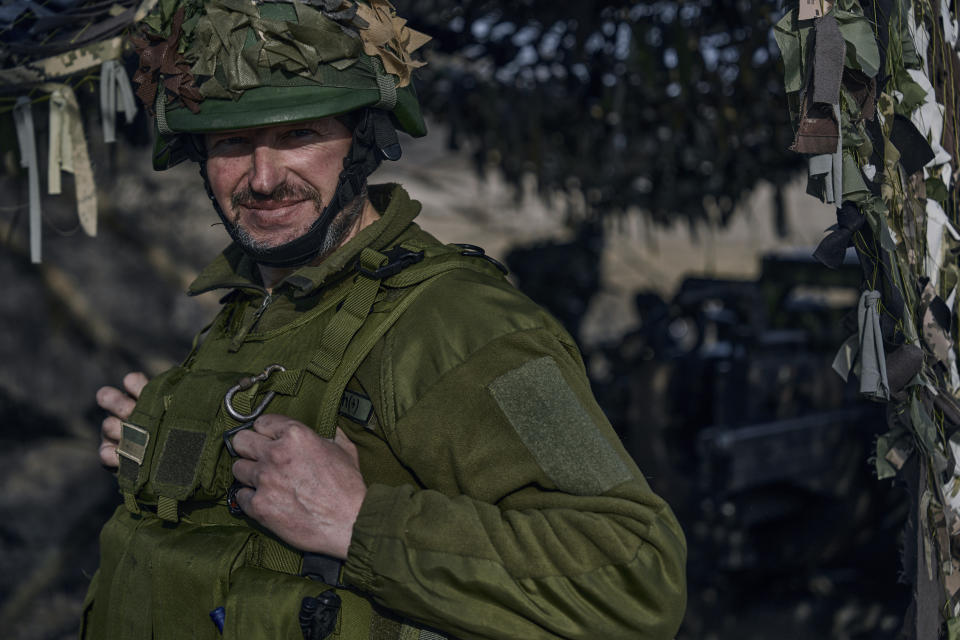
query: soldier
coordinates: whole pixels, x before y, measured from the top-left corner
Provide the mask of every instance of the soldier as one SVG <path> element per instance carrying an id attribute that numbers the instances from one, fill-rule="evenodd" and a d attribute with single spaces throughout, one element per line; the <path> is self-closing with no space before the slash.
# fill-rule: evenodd
<path id="1" fill-rule="evenodd" d="M 159 4 L 148 37 L 136 41 L 141 58 L 138 95 L 153 112 L 159 134 L 153 161 L 158 170 L 187 159 L 197 161 L 211 201 L 234 242 L 194 281 L 189 293 L 224 290 L 222 311 L 198 336 L 183 363 L 149 381 L 140 373 L 126 376 L 123 390 L 104 386 L 96 399 L 111 415 L 103 421 L 100 460 L 115 468 L 123 502 L 101 532 L 101 561 L 85 602 L 81 637 L 116 640 L 200 638 L 290 639 L 537 638 L 673 638 L 685 608 L 685 543 L 677 521 L 629 458 L 593 398 L 578 351 L 559 323 L 508 284 L 498 264 L 472 245 L 443 245 L 412 222 L 421 207 L 399 185 L 366 185 L 382 158 L 398 159 L 397 128 L 416 137 L 426 133 L 409 75 L 418 64 L 409 56 L 426 38 L 407 28 L 386 0 L 252 3 L 246 0 L 191 1 Z"/>

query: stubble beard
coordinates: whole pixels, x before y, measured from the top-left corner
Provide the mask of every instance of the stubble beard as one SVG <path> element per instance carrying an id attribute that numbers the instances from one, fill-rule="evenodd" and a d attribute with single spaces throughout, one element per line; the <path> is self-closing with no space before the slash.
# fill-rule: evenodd
<path id="1" fill-rule="evenodd" d="M 322 238 L 316 260 L 322 260 L 342 245 L 360 217 L 367 194 L 365 184 L 362 193 L 337 213 L 329 224 Z M 312 201 L 317 217 L 321 215 L 325 206 L 318 192 L 308 187 L 292 187 L 284 183 L 267 196 L 257 194 L 248 188 L 235 192 L 231 197 L 231 209 L 235 211 L 236 207 L 262 200 L 270 199 L 281 201 L 291 199 Z M 278 243 L 272 243 L 254 238 L 250 232 L 238 222 L 239 216 L 235 214 L 232 223 L 236 242 L 245 250 L 257 252 L 275 248 L 299 238 L 309 230 L 310 226 L 298 231 L 297 235 Z"/>

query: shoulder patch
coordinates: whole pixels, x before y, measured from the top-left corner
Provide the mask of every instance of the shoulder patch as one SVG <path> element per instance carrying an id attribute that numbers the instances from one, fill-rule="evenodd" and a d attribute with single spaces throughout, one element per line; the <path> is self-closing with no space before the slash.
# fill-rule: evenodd
<path id="1" fill-rule="evenodd" d="M 500 376 L 488 385 L 488 389 L 524 444 L 544 471 L 561 490 L 578 495 L 598 495 L 632 478 L 630 471 L 611 444 L 606 440 L 564 378 L 557 363 L 549 356 L 532 360 Z"/>

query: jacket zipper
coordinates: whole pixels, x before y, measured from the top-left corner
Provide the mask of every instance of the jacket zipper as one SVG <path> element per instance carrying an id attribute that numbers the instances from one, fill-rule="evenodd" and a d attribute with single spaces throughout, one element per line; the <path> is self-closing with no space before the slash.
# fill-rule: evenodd
<path id="1" fill-rule="evenodd" d="M 229 349 L 232 352 L 239 350 L 248 334 L 257 324 L 268 306 L 272 300 L 272 296 L 270 292 L 265 292 L 263 301 L 260 306 L 254 314 L 249 323 L 241 325 L 231 339 Z"/>
<path id="2" fill-rule="evenodd" d="M 260 306 L 253 316 L 251 324 L 249 326 L 249 330 L 252 330 L 257 324 L 267 308 L 272 301 L 272 293 L 266 292 Z"/>

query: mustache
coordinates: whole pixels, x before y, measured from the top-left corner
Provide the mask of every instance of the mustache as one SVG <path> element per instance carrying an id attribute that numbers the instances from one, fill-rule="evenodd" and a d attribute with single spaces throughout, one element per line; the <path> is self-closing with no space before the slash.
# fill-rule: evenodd
<path id="1" fill-rule="evenodd" d="M 287 201 L 312 200 L 319 209 L 323 208 L 320 194 L 313 188 L 306 186 L 294 186 L 287 183 L 282 183 L 269 193 L 261 193 L 253 190 L 248 186 L 235 191 L 231 196 L 231 206 L 234 208 L 238 206 L 251 205 L 265 201 L 275 201 L 282 202 Z"/>

